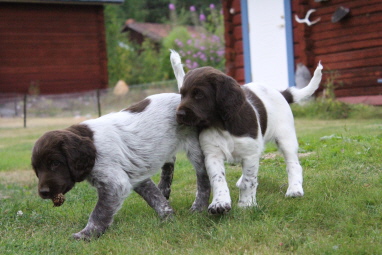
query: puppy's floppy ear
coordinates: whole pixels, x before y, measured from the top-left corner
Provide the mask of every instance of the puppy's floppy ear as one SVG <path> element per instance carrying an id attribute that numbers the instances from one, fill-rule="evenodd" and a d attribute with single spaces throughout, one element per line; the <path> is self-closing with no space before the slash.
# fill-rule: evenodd
<path id="1" fill-rule="evenodd" d="M 94 166 L 96 157 L 96 149 L 91 139 L 87 137 L 83 137 L 76 134 L 69 132 L 62 146 L 63 151 L 66 156 L 69 169 L 72 177 L 75 182 L 80 182 L 84 180 L 90 173 Z"/>
<path id="2" fill-rule="evenodd" d="M 240 110 L 242 106 L 245 102 L 245 97 L 244 93 L 237 82 L 231 77 L 224 74 L 219 74 L 215 81 L 217 110 L 220 116 L 224 122 L 229 121 L 231 122 L 234 121 Z"/>

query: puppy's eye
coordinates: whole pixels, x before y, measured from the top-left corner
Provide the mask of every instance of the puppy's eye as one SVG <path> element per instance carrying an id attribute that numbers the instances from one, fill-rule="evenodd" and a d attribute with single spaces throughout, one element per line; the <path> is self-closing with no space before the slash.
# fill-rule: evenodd
<path id="1" fill-rule="evenodd" d="M 204 94 L 199 90 L 195 90 L 193 93 L 193 97 L 198 100 L 203 99 L 204 98 Z"/>
<path id="2" fill-rule="evenodd" d="M 50 163 L 51 170 L 52 169 L 54 169 L 61 165 L 61 162 L 57 160 L 52 160 Z"/>

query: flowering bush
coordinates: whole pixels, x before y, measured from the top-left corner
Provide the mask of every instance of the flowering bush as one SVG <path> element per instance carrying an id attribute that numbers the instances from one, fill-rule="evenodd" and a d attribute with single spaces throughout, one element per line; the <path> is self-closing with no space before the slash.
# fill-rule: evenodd
<path id="1" fill-rule="evenodd" d="M 179 53 L 182 57 L 185 65 L 188 69 L 192 69 L 196 68 L 200 66 L 205 66 L 209 65 L 217 68 L 221 68 L 221 65 L 224 61 L 224 46 L 221 41 L 220 37 L 216 35 L 207 35 L 203 33 L 199 36 L 193 35 L 185 41 L 185 38 L 179 38 L 175 39 L 175 43 L 176 47 L 174 47 Z"/>
<path id="2" fill-rule="evenodd" d="M 164 45 L 165 47 L 172 48 L 178 51 L 182 58 L 182 61 L 185 65 L 186 69 L 193 69 L 202 66 L 211 66 L 218 69 L 223 70 L 225 65 L 224 50 L 224 44 L 223 35 L 224 31 L 222 19 L 222 13 L 217 10 L 214 4 L 210 4 L 209 9 L 209 15 L 206 16 L 202 11 L 198 14 L 195 6 L 190 6 L 189 10 L 192 22 L 195 26 L 191 27 L 175 27 L 170 34 L 165 40 Z M 170 17 L 176 17 L 176 9 L 174 4 L 169 4 L 170 13 Z M 176 20 L 171 20 L 172 24 L 176 24 Z"/>
<path id="3" fill-rule="evenodd" d="M 181 1 L 176 1 L 185 5 L 177 10 L 175 3 L 167 3 L 172 31 L 162 42 L 162 48 L 147 39 L 141 46 L 129 40 L 126 34 L 121 34 L 121 24 L 124 23 L 123 15 L 119 16 L 119 11 L 124 12 L 116 6 L 106 6 L 105 11 L 105 20 L 107 35 L 108 69 L 109 85 L 113 87 L 119 80 L 123 80 L 130 85 L 171 79 L 175 79 L 169 59 L 170 54 L 169 49 L 176 49 L 181 55 L 186 69 L 192 69 L 197 67 L 210 65 L 223 71 L 225 65 L 223 33 L 224 33 L 222 13 L 212 4 L 208 7 L 203 9 L 198 7 L 203 4 L 201 1 L 192 1 L 195 6 L 188 6 Z M 166 23 L 166 15 L 162 15 Z"/>

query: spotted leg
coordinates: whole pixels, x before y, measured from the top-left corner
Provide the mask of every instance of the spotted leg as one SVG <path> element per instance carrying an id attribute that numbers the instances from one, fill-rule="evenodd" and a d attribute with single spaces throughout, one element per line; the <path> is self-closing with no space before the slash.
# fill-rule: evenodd
<path id="1" fill-rule="evenodd" d="M 96 185 L 98 190 L 98 201 L 93 211 L 90 216 L 87 224 L 85 228 L 72 236 L 76 239 L 80 239 L 89 240 L 93 237 L 98 237 L 103 234 L 112 222 L 115 214 L 120 208 L 125 198 L 128 196 L 132 189 L 132 187 L 128 181 L 127 177 L 122 176 L 118 176 L 118 178 L 113 179 L 113 184 L 107 183 L 99 183 Z"/>
<path id="2" fill-rule="evenodd" d="M 199 139 L 196 131 L 194 134 L 189 136 L 186 145 L 187 156 L 190 161 L 194 167 L 196 172 L 197 182 L 197 188 L 196 197 L 190 209 L 192 211 L 199 212 L 205 210 L 208 206 L 211 190 L 210 184 L 208 176 L 205 165 L 205 161 L 203 153 L 199 143 Z"/>
<path id="3" fill-rule="evenodd" d="M 226 159 L 226 155 L 221 148 L 228 147 L 226 143 L 226 139 L 222 139 L 221 132 L 217 131 L 213 129 L 206 129 L 201 132 L 199 136 L 200 144 L 205 157 L 205 165 L 209 179 L 213 195 L 212 203 L 208 207 L 208 212 L 212 214 L 223 214 L 229 212 L 231 209 L 231 199 L 228 186 L 225 177 L 225 171 L 224 160 Z"/>
<path id="4" fill-rule="evenodd" d="M 257 154 L 250 157 L 243 159 L 242 168 L 242 172 L 243 172 L 241 177 L 236 184 L 240 191 L 238 206 L 241 207 L 257 206 L 256 199 L 256 194 L 258 183 L 257 177 L 259 165 L 259 156 L 261 156 Z"/>
<path id="5" fill-rule="evenodd" d="M 168 202 L 168 201 L 163 195 L 156 185 L 153 183 L 151 179 L 147 179 L 138 186 L 134 188 L 134 191 L 138 193 L 141 197 L 143 197 L 146 202 L 156 211 L 160 218 L 165 219 L 170 218 L 173 214 L 173 210 Z"/>
<path id="6" fill-rule="evenodd" d="M 208 212 L 212 214 L 223 214 L 229 212 L 231 209 L 231 199 L 228 186 L 225 178 L 225 174 L 224 159 L 216 155 L 207 154 L 206 157 L 205 162 L 213 194 L 213 199 L 211 203 L 208 208 Z"/>
<path id="7" fill-rule="evenodd" d="M 169 199 L 171 191 L 171 187 L 173 178 L 174 170 L 174 164 L 176 159 L 177 158 L 173 157 L 173 160 L 170 162 L 165 163 L 162 167 L 161 177 L 160 181 L 158 185 L 159 190 L 160 190 L 166 199 Z"/>

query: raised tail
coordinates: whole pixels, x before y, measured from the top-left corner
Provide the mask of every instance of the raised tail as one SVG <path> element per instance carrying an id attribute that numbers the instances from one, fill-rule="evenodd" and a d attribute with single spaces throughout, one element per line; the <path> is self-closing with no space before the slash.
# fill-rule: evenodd
<path id="1" fill-rule="evenodd" d="M 323 67 L 320 62 L 319 62 L 317 67 L 312 78 L 307 86 L 301 89 L 297 89 L 296 87 L 291 87 L 280 93 L 284 96 L 288 103 L 294 103 L 299 102 L 311 96 L 318 88 L 321 81 L 322 76 L 322 72 Z"/>
<path id="2" fill-rule="evenodd" d="M 181 88 L 182 87 L 183 81 L 185 74 L 182 63 L 181 62 L 181 58 L 179 54 L 174 50 L 170 49 L 171 53 L 170 58 L 171 64 L 177 81 L 178 87 L 179 92 Z"/>

